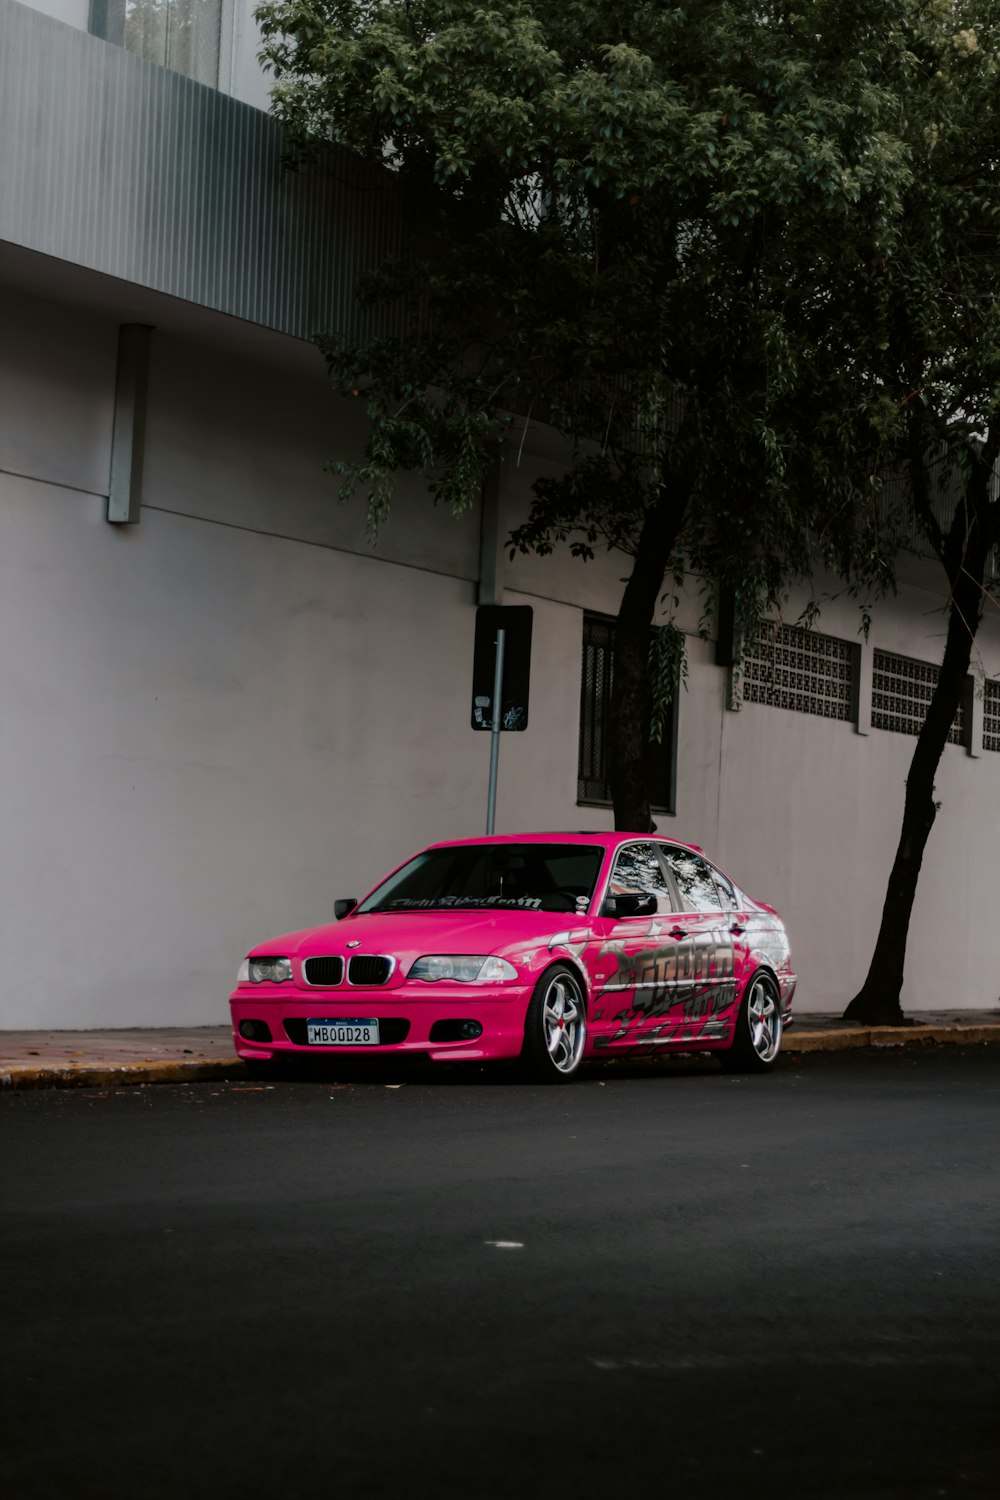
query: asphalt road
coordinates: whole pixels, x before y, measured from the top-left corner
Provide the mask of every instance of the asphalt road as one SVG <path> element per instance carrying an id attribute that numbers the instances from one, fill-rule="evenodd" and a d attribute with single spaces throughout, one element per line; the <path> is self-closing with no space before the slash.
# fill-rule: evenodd
<path id="1" fill-rule="evenodd" d="M 909 1500 L 998 1494 L 1000 1479 L 1000 1048 L 924 1052 L 815 1055 L 762 1078 L 729 1078 L 708 1061 L 591 1072 L 569 1087 L 542 1088 L 456 1072 L 371 1073 L 351 1081 L 54 1091 L 0 1096 L 3 1485 L 11 1500 L 35 1497 L 336 1496 L 763 1496 Z"/>

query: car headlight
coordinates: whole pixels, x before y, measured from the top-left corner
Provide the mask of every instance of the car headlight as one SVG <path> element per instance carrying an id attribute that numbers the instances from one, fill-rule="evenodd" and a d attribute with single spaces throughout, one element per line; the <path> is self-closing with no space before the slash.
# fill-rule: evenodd
<path id="1" fill-rule="evenodd" d="M 240 966 L 237 983 L 280 983 L 291 980 L 293 976 L 291 960 L 287 957 L 269 957 L 246 958 Z"/>
<path id="2" fill-rule="evenodd" d="M 418 958 L 409 970 L 408 978 L 431 982 L 445 980 L 470 984 L 486 984 L 508 982 L 518 977 L 516 968 L 506 960 L 495 956 L 457 954 L 453 955 L 429 955 Z"/>

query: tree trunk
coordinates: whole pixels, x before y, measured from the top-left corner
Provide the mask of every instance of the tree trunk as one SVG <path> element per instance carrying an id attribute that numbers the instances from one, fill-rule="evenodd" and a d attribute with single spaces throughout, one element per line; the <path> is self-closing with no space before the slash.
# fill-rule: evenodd
<path id="1" fill-rule="evenodd" d="M 924 852 L 939 805 L 934 799 L 934 778 L 961 698 L 968 672 L 975 635 L 982 613 L 985 568 L 996 520 L 995 507 L 987 503 L 984 481 L 981 496 L 972 493 L 982 476 L 974 475 L 967 492 L 968 507 L 960 502 L 950 530 L 949 543 L 962 533 L 957 566 L 953 564 L 946 644 L 937 684 L 917 740 L 907 778 L 901 834 L 888 883 L 880 928 L 869 971 L 861 989 L 845 1009 L 844 1019 L 884 1025 L 905 1025 L 900 1002 L 909 925 Z"/>
<path id="2" fill-rule="evenodd" d="M 648 660 L 650 630 L 665 574 L 680 535 L 686 511 L 686 493 L 676 496 L 664 492 L 646 516 L 636 553 L 633 569 L 625 588 L 615 627 L 612 697 L 608 739 L 609 772 L 616 830 L 648 832 L 652 827 L 646 769 L 651 700 Z"/>

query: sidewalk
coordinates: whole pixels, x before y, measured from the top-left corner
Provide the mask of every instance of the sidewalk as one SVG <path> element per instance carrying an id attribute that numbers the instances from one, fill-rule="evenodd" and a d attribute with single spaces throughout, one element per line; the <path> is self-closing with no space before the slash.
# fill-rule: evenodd
<path id="1" fill-rule="evenodd" d="M 189 1082 L 246 1078 L 246 1067 L 235 1055 L 229 1026 L 71 1031 L 0 1031 L 0 1087 L 17 1089 Z M 785 1034 L 782 1051 L 789 1054 L 874 1047 L 910 1047 L 931 1044 L 1000 1044 L 1000 1011 L 917 1013 L 914 1024 L 898 1028 L 856 1026 L 831 1015 L 799 1014 Z"/>
<path id="2" fill-rule="evenodd" d="M 66 1031 L 0 1031 L 0 1088 L 28 1089 L 73 1086 L 191 1082 L 246 1077 L 245 1065 L 235 1056 L 230 1026 Z"/>

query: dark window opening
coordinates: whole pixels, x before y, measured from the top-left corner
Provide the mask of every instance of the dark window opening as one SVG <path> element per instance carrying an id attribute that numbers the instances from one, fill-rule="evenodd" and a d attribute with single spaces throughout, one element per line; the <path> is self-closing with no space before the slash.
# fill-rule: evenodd
<path id="1" fill-rule="evenodd" d="M 1000 752 L 1000 682 L 988 679 L 984 685 L 984 714 L 983 747 L 985 751 Z"/>
<path id="2" fill-rule="evenodd" d="M 608 806 L 612 805 L 607 752 L 613 678 L 615 620 L 585 613 L 583 625 L 577 800 L 578 804 Z M 662 740 L 647 742 L 646 763 L 647 783 L 652 811 L 672 814 L 676 809 L 677 690 L 668 708 Z"/>

